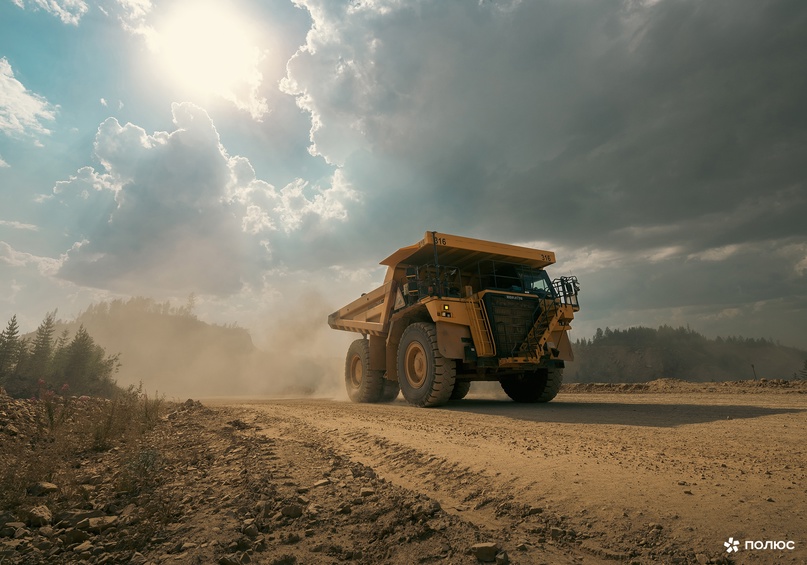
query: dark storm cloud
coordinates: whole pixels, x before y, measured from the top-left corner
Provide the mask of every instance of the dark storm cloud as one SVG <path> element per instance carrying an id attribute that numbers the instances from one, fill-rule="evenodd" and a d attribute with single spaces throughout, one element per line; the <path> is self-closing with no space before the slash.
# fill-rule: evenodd
<path id="1" fill-rule="evenodd" d="M 576 113 L 586 117 L 585 106 L 607 108 L 608 120 L 579 121 L 580 135 L 556 158 L 536 166 L 528 176 L 538 180 L 537 186 L 525 178 L 515 186 L 522 195 L 530 192 L 529 186 L 559 194 L 556 209 L 590 220 L 597 231 L 607 235 L 627 226 L 651 226 L 681 223 L 683 228 L 691 227 L 694 218 L 710 219 L 704 230 L 673 233 L 692 249 L 735 242 L 805 234 L 804 224 L 797 217 L 807 204 L 799 156 L 807 146 L 803 100 L 807 85 L 797 69 L 805 67 L 805 10 L 772 9 L 772 3 L 740 3 L 662 2 L 645 11 L 646 22 L 606 57 L 600 73 L 593 69 L 602 94 L 591 92 Z M 631 244 L 625 236 L 615 238 L 618 245 Z M 632 242 L 638 246 L 648 243 L 643 239 Z"/>
<path id="2" fill-rule="evenodd" d="M 738 241 L 806 234 L 798 213 L 805 205 L 800 157 L 807 147 L 806 119 L 807 77 L 807 10 L 802 2 L 742 2 L 528 2 L 503 11 L 490 4 L 423 2 L 408 8 L 324 10 L 309 1 L 319 32 L 309 35 L 309 48 L 290 62 L 291 92 L 305 92 L 301 105 L 314 113 L 317 124 L 311 136 L 318 152 L 344 167 L 345 174 L 365 195 L 365 208 L 355 217 L 369 228 L 380 219 L 410 226 L 437 225 L 464 229 L 470 216 L 479 231 L 512 238 L 548 237 L 565 228 L 564 239 L 580 244 L 608 235 L 616 246 L 642 247 L 648 242 L 620 229 L 691 223 L 708 217 L 711 229 L 699 234 L 677 229 L 666 235 L 684 242 L 690 251 Z M 715 227 L 723 217 L 728 223 L 725 234 Z M 790 202 L 777 208 L 770 200 Z"/>
<path id="3" fill-rule="evenodd" d="M 312 117 L 312 150 L 337 166 L 361 199 L 348 207 L 350 223 L 317 246 L 316 262 L 327 256 L 344 264 L 380 257 L 434 229 L 507 241 L 548 245 L 591 283 L 591 308 L 615 324 L 670 319 L 683 311 L 725 333 L 720 323 L 745 316 L 745 325 L 772 327 L 804 302 L 807 267 L 807 203 L 803 159 L 807 151 L 807 4 L 797 0 L 704 2 L 697 0 L 575 2 L 553 1 L 498 3 L 437 2 L 338 4 L 306 0 L 314 22 L 307 44 L 289 63 L 285 88 Z M 799 340 L 807 340 L 803 329 L 793 328 Z"/>

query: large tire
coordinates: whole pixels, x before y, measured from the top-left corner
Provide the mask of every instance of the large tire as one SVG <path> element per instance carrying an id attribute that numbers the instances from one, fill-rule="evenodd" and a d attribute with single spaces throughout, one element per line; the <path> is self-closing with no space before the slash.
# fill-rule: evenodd
<path id="1" fill-rule="evenodd" d="M 456 381 L 451 395 L 449 400 L 460 400 L 464 398 L 468 393 L 471 387 L 471 381 Z"/>
<path id="2" fill-rule="evenodd" d="M 562 383 L 563 370 L 559 368 L 543 368 L 532 372 L 527 372 L 502 378 L 500 382 L 503 389 L 508 396 L 516 402 L 527 403 L 548 402 L 555 398 Z"/>
<path id="3" fill-rule="evenodd" d="M 410 404 L 420 407 L 434 407 L 446 404 L 450 398 L 455 385 L 455 361 L 442 356 L 438 349 L 435 324 L 419 322 L 410 325 L 404 330 L 398 347 L 397 362 L 399 384 L 404 397 Z"/>
<path id="4" fill-rule="evenodd" d="M 383 379 L 383 385 L 381 394 L 379 402 L 391 402 L 395 400 L 398 396 L 400 392 L 400 387 L 398 382 L 391 381 L 387 379 Z"/>
<path id="5" fill-rule="evenodd" d="M 554 399 L 558 393 L 561 387 L 563 379 L 563 369 L 559 368 L 548 368 L 547 383 L 538 402 L 548 402 Z"/>
<path id="6" fill-rule="evenodd" d="M 369 369 L 369 342 L 365 339 L 360 339 L 352 342 L 347 352 L 345 368 L 345 383 L 348 395 L 352 402 L 369 403 L 378 402 L 381 398 L 384 383 L 383 372 Z"/>

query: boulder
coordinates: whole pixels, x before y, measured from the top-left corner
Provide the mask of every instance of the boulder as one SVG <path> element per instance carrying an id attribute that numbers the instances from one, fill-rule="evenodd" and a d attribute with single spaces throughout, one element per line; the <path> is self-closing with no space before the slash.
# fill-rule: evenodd
<path id="1" fill-rule="evenodd" d="M 297 504 L 290 504 L 281 508 L 281 514 L 286 517 L 291 518 L 297 518 L 303 515 L 303 507 Z"/>
<path id="2" fill-rule="evenodd" d="M 48 525 L 52 523 L 53 516 L 49 508 L 43 505 L 40 505 L 33 508 L 27 512 L 26 519 L 27 524 L 33 527 L 39 527 Z"/>
<path id="3" fill-rule="evenodd" d="M 48 482 L 40 482 L 35 484 L 28 487 L 27 491 L 29 495 L 37 497 L 46 495 L 52 493 L 57 492 L 60 490 L 58 486 L 52 483 Z"/>
<path id="4" fill-rule="evenodd" d="M 493 542 L 485 542 L 474 544 L 471 548 L 472 553 L 479 561 L 486 562 L 494 562 L 498 553 L 500 552 L 500 544 Z"/>

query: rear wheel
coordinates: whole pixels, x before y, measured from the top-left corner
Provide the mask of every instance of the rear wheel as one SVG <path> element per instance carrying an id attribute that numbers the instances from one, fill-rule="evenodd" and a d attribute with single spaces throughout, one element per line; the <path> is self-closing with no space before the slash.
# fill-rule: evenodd
<path id="1" fill-rule="evenodd" d="M 400 389 L 408 403 L 422 407 L 431 407 L 443 405 L 450 399 L 455 383 L 455 363 L 453 359 L 447 359 L 440 354 L 437 343 L 435 324 L 419 322 L 410 325 L 404 330 L 398 347 L 397 364 Z"/>
<path id="2" fill-rule="evenodd" d="M 456 381 L 450 399 L 453 400 L 459 400 L 465 398 L 469 391 L 471 386 L 471 381 Z"/>
<path id="3" fill-rule="evenodd" d="M 387 379 L 383 379 L 383 383 L 382 390 L 380 398 L 380 402 L 391 402 L 397 398 L 400 392 L 400 387 L 398 382 L 394 382 Z"/>
<path id="4" fill-rule="evenodd" d="M 350 344 L 346 358 L 345 373 L 345 384 L 349 398 L 354 402 L 366 403 L 377 402 L 381 399 L 384 384 L 383 371 L 369 370 L 369 342 L 364 339 L 359 339 Z"/>
<path id="5" fill-rule="evenodd" d="M 563 370 L 559 368 L 542 368 L 536 370 L 502 378 L 500 382 L 505 393 L 515 402 L 526 403 L 549 402 L 556 396 L 562 383 Z"/>

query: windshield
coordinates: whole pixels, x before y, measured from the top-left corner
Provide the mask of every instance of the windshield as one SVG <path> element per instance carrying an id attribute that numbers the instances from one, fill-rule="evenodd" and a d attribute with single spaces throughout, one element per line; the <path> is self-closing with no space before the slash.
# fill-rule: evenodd
<path id="1" fill-rule="evenodd" d="M 541 297 L 553 296 L 552 286 L 548 276 L 545 271 L 539 271 L 531 270 L 528 272 L 522 273 L 521 276 L 525 292 L 535 294 Z"/>
<path id="2" fill-rule="evenodd" d="M 481 261 L 478 265 L 480 288 L 485 289 L 492 289 L 534 294 L 540 297 L 554 297 L 555 293 L 551 282 L 547 274 L 544 270 L 502 261 Z"/>

